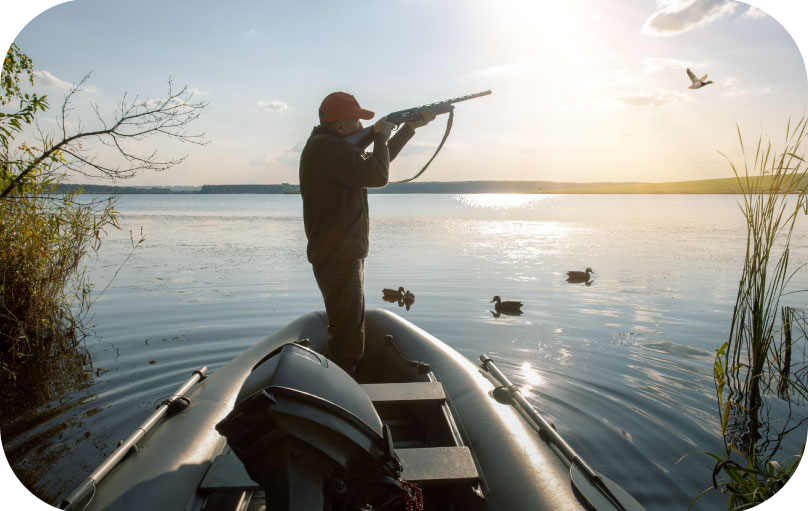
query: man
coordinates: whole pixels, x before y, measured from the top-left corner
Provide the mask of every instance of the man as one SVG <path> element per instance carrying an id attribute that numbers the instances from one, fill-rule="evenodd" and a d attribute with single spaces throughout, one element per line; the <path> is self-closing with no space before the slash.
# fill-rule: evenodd
<path id="1" fill-rule="evenodd" d="M 421 110 L 421 120 L 408 122 L 390 139 L 393 125 L 382 118 L 373 125 L 373 152 L 368 154 L 343 138 L 362 130 L 361 120 L 373 119 L 374 112 L 362 108 L 352 94 L 333 92 L 322 101 L 319 111 L 320 125 L 314 128 L 301 154 L 299 173 L 305 231 L 308 239 L 307 256 L 324 300 L 329 323 L 327 357 L 351 374 L 362 357 L 364 350 L 364 312 L 363 267 L 368 252 L 369 219 L 367 189 L 382 187 L 388 184 L 390 163 L 414 134 L 415 129 L 425 125 L 436 117 L 430 110 Z"/>

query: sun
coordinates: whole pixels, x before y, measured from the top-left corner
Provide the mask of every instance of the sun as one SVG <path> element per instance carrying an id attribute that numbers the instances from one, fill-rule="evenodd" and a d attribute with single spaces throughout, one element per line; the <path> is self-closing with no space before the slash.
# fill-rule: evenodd
<path id="1" fill-rule="evenodd" d="M 502 65 L 513 65 L 531 62 L 544 69 L 548 69 L 555 65 L 561 66 L 571 60 L 578 61 L 585 56 L 584 46 L 588 39 L 585 23 L 586 14 L 580 10 L 580 6 L 569 2 L 518 0 L 519 1 L 497 2 L 494 10 L 490 13 L 493 17 L 491 35 L 503 60 Z"/>

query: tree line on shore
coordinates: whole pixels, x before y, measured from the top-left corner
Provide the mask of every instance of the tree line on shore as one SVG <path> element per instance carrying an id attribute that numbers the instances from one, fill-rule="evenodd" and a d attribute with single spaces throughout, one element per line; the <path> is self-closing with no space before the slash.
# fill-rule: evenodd
<path id="1" fill-rule="evenodd" d="M 383 188 L 370 189 L 368 193 L 389 194 L 454 194 L 509 193 L 570 194 L 744 194 L 745 185 L 736 178 L 721 178 L 700 180 L 657 183 L 631 182 L 616 183 L 612 182 L 590 183 L 542 181 L 434 181 L 391 184 Z M 282 183 L 278 184 L 241 184 L 186 186 L 129 186 L 60 184 L 57 193 L 74 193 L 80 190 L 90 194 L 299 194 L 299 185 Z M 792 194 L 808 188 L 808 176 L 804 174 L 790 177 L 796 181 L 789 184 L 787 192 L 779 182 L 775 188 L 771 176 L 748 176 L 751 181 L 761 180 L 757 187 L 772 192 L 784 192 Z"/>

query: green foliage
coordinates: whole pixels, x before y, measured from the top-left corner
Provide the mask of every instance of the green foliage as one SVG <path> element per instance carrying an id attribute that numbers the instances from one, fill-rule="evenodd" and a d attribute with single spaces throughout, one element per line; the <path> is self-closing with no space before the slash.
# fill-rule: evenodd
<path id="1" fill-rule="evenodd" d="M 80 269 L 80 263 L 87 252 L 99 249 L 103 229 L 119 226 L 112 200 L 99 203 L 79 200 L 79 193 L 53 194 L 53 187 L 63 181 L 65 175 L 53 172 L 52 167 L 61 157 L 57 150 L 48 158 L 38 158 L 35 151 L 23 143 L 13 148 L 16 137 L 32 124 L 36 113 L 48 109 L 44 96 L 24 92 L 20 86 L 24 75 L 33 84 L 33 62 L 13 44 L 3 63 L 1 105 L 18 105 L 10 112 L 0 113 L 0 189 L 5 189 L 22 167 L 29 169 L 24 180 L 20 180 L 13 193 L 0 199 L 0 387 L 4 401 L 4 413 L 14 413 L 13 397 L 20 394 L 29 406 L 50 399 L 56 379 L 80 381 L 89 358 L 81 342 L 85 336 L 83 321 L 89 306 L 90 285 Z M 67 366 L 74 372 L 65 373 Z"/>
<path id="2" fill-rule="evenodd" d="M 2 95 L 0 95 L 0 104 L 4 105 L 11 101 L 13 97 L 21 97 L 22 95 L 19 84 L 21 80 L 20 75 L 24 73 L 28 75 L 28 81 L 33 86 L 33 62 L 28 56 L 21 52 L 19 48 L 16 44 L 12 44 L 8 51 L 3 64 L 2 77 L 0 77 L 0 86 L 2 89 Z"/>
<path id="3" fill-rule="evenodd" d="M 20 51 L 16 44 L 12 44 L 8 51 L 3 63 L 2 78 L 0 78 L 0 106 L 5 106 L 15 102 L 19 103 L 17 109 L 10 112 L 0 112 L 0 142 L 7 154 L 10 137 L 22 131 L 25 125 L 31 124 L 37 111 L 44 111 L 48 108 L 47 97 L 21 91 L 20 83 L 23 79 L 22 75 L 27 75 L 27 80 L 32 86 L 34 82 L 33 63 L 30 58 Z M 0 183 L 4 182 L 10 178 L 7 161 L 5 165 L 0 166 Z"/>
<path id="4" fill-rule="evenodd" d="M 744 159 L 742 169 L 729 160 L 742 194 L 741 210 L 747 223 L 747 243 L 744 265 L 733 314 L 729 339 L 715 352 L 714 373 L 718 410 L 725 451 L 723 455 L 704 453 L 716 460 L 712 487 L 704 492 L 718 489 L 729 495 L 728 508 L 732 510 L 746 509 L 766 500 L 787 482 L 801 460 L 802 453 L 787 457 L 782 463 L 775 461 L 785 436 L 798 429 L 806 419 L 792 416 L 792 405 L 803 404 L 808 396 L 808 387 L 803 379 L 808 369 L 808 361 L 792 360 L 794 315 L 784 308 L 784 328 L 778 328 L 781 303 L 790 281 L 802 267 L 793 269 L 789 266 L 790 242 L 798 216 L 808 213 L 808 191 L 805 185 L 805 160 L 802 156 L 808 131 L 808 119 L 802 118 L 796 125 L 788 124 L 783 152 L 775 152 L 771 143 L 760 138 L 750 166 L 740 130 L 738 134 Z M 780 402 L 775 413 L 769 404 Z"/>
<path id="5" fill-rule="evenodd" d="M 107 225 L 117 226 L 116 216 L 111 202 L 98 209 L 77 201 L 75 194 L 56 197 L 48 195 L 43 188 L 35 189 L 31 184 L 27 193 L 8 197 L 0 202 L 0 350 L 0 384 L 6 398 L 13 388 L 19 387 L 33 403 L 50 398 L 49 378 L 58 373 L 47 368 L 57 369 L 64 360 L 84 357 L 82 342 L 84 335 L 83 319 L 88 309 L 91 286 L 78 266 L 88 250 L 96 250 L 101 243 L 100 231 Z"/>
<path id="6" fill-rule="evenodd" d="M 745 460 L 745 464 L 710 453 L 704 453 L 716 460 L 716 464 L 713 473 L 713 486 L 704 491 L 699 497 L 710 491 L 717 490 L 728 495 L 728 510 L 739 511 L 751 508 L 766 501 L 782 488 L 794 474 L 801 460 L 804 449 L 804 443 L 801 452 L 788 457 L 781 462 L 771 460 L 759 467 L 754 457 L 748 458 L 742 456 L 738 459 Z"/>

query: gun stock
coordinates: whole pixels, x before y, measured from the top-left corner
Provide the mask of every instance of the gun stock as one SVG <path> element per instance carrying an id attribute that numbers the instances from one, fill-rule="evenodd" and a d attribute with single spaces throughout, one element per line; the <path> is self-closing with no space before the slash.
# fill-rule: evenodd
<path id="1" fill-rule="evenodd" d="M 459 102 L 468 100 L 491 94 L 491 90 L 481 92 L 459 97 L 390 113 L 386 117 L 387 121 L 398 126 L 399 125 L 419 118 L 419 111 L 422 109 L 429 109 L 437 115 L 448 113 L 454 109 L 454 104 Z M 346 140 L 356 145 L 363 150 L 373 142 L 373 130 L 371 126 L 344 138 Z"/>

